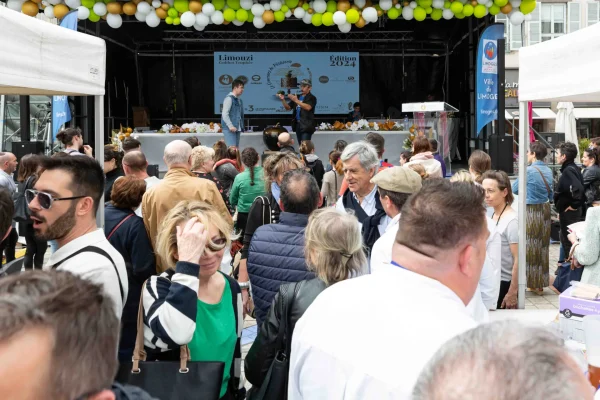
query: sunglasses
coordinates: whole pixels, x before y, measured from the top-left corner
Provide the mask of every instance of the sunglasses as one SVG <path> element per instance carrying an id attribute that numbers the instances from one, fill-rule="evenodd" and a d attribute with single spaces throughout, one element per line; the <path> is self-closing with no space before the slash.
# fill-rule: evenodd
<path id="1" fill-rule="evenodd" d="M 49 210 L 55 201 L 70 200 L 83 198 L 89 196 L 79 196 L 59 198 L 54 198 L 51 194 L 31 189 L 27 189 L 25 192 L 25 198 L 28 205 L 37 197 L 39 205 L 42 209 Z"/>

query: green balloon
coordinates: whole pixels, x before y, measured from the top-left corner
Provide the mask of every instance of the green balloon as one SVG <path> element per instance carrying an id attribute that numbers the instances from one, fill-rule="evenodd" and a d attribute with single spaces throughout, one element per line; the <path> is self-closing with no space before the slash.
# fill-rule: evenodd
<path id="1" fill-rule="evenodd" d="M 210 0 L 201 0 L 202 5 L 203 4 L 206 4 L 210 2 Z"/>
<path id="2" fill-rule="evenodd" d="M 455 13 L 455 17 L 458 19 L 464 19 L 465 17 L 465 15 L 461 12 L 456 14 Z"/>
<path id="3" fill-rule="evenodd" d="M 304 3 L 302 6 L 302 7 L 306 12 L 310 7 L 308 3 Z"/>
<path id="4" fill-rule="evenodd" d="M 239 9 L 236 13 L 236 19 L 242 22 L 246 22 L 247 21 L 249 16 L 249 12 L 248 11 L 243 9 Z"/>
<path id="5" fill-rule="evenodd" d="M 486 8 L 484 5 L 480 4 L 478 4 L 474 9 L 474 16 L 477 18 L 483 18 L 486 14 L 487 9 Z"/>
<path id="6" fill-rule="evenodd" d="M 189 11 L 189 4 L 188 0 L 175 0 L 174 3 L 173 7 L 180 13 L 183 13 Z"/>
<path id="7" fill-rule="evenodd" d="M 489 9 L 489 13 L 494 16 L 500 13 L 501 9 L 496 5 L 492 5 Z"/>
<path id="8" fill-rule="evenodd" d="M 285 3 L 290 9 L 293 8 L 297 7 L 299 3 L 299 0 L 286 0 Z"/>
<path id="9" fill-rule="evenodd" d="M 227 21 L 232 22 L 236 17 L 236 11 L 235 11 L 231 8 L 227 8 L 223 13 L 224 20 Z"/>
<path id="10" fill-rule="evenodd" d="M 535 10 L 536 6 L 536 1 L 534 0 L 535 1 L 530 1 L 522 2 L 520 6 L 520 10 L 524 15 L 529 14 Z"/>
<path id="11" fill-rule="evenodd" d="M 241 9 L 240 0 L 227 0 L 227 2 L 226 2 L 229 7 L 235 10 Z"/>
<path id="12" fill-rule="evenodd" d="M 445 9 L 449 9 L 450 8 L 452 3 L 449 1 L 445 1 L 444 3 L 444 7 Z"/>
<path id="13" fill-rule="evenodd" d="M 441 19 L 443 15 L 443 11 L 440 9 L 434 9 L 431 14 L 431 19 L 437 21 Z"/>
<path id="14" fill-rule="evenodd" d="M 508 0 L 494 0 L 493 3 L 499 7 L 504 7 L 508 2 Z"/>
<path id="15" fill-rule="evenodd" d="M 420 0 L 419 4 L 422 8 L 427 9 L 427 7 L 433 6 L 432 5 L 432 0 Z"/>
<path id="16" fill-rule="evenodd" d="M 357 10 L 351 9 L 349 9 L 346 13 L 346 19 L 348 23 L 353 24 L 359 21 L 360 17 L 360 15 Z M 388 10 L 388 15 L 389 17 L 389 12 L 393 9 L 389 9 L 391 10 Z M 396 18 L 391 18 L 394 19 Z"/>
<path id="17" fill-rule="evenodd" d="M 174 8 L 169 8 L 167 15 L 172 18 L 175 18 L 179 16 L 179 15 L 178 11 Z"/>
<path id="18" fill-rule="evenodd" d="M 173 18 L 169 16 L 165 19 L 165 21 L 168 25 L 172 25 L 173 23 Z"/>
<path id="19" fill-rule="evenodd" d="M 92 10 L 90 10 L 89 20 L 92 22 L 98 22 L 100 20 L 100 16 L 99 16 Z"/>
<path id="20" fill-rule="evenodd" d="M 82 0 L 82 2 L 81 2 L 83 6 L 90 9 L 93 8 L 94 4 L 95 4 L 95 0 Z"/>
<path id="21" fill-rule="evenodd" d="M 180 18 L 178 17 L 176 18 L 174 18 L 173 21 L 173 25 L 180 25 L 181 23 Z"/>
<path id="22" fill-rule="evenodd" d="M 108 4 L 114 1 L 115 0 L 104 0 L 104 3 L 107 4 Z"/>
<path id="23" fill-rule="evenodd" d="M 326 11 L 331 13 L 335 13 L 337 10 L 337 5 L 336 1 L 332 0 L 331 0 L 327 2 L 327 7 Z"/>
<path id="24" fill-rule="evenodd" d="M 397 19 L 400 15 L 400 10 L 394 7 L 392 7 L 392 8 L 388 10 L 387 15 L 389 19 L 393 20 Z"/>
<path id="25" fill-rule="evenodd" d="M 429 8 L 428 6 L 425 10 L 428 15 L 432 13 L 433 9 L 430 5 Z"/>
<path id="26" fill-rule="evenodd" d="M 463 8 L 462 12 L 464 15 L 464 16 L 468 17 L 472 16 L 474 11 L 474 7 L 470 4 L 465 4 Z"/>
<path id="27" fill-rule="evenodd" d="M 322 14 L 316 13 L 312 15 L 312 24 L 317 27 L 322 25 Z"/>
<path id="28" fill-rule="evenodd" d="M 281 10 L 283 13 L 287 13 L 288 10 L 289 12 L 289 7 L 286 5 L 282 5 Z"/>
<path id="29" fill-rule="evenodd" d="M 450 9 L 455 15 L 462 12 L 463 8 L 463 4 L 458 1 L 454 1 L 451 5 Z"/>
<path id="30" fill-rule="evenodd" d="M 427 15 L 425 10 L 421 7 L 417 6 L 414 10 L 414 19 L 418 21 L 422 21 L 425 20 Z"/>
<path id="31" fill-rule="evenodd" d="M 212 4 L 213 4 L 216 10 L 221 10 L 224 8 L 225 4 L 225 0 L 212 0 Z"/>
<path id="32" fill-rule="evenodd" d="M 331 12 L 325 12 L 322 17 L 322 21 L 323 25 L 328 26 L 332 26 L 334 25 L 333 18 L 333 13 Z"/>
<path id="33" fill-rule="evenodd" d="M 247 22 L 251 22 L 249 23 L 253 22 L 254 16 L 251 12 L 248 12 L 248 15 Z"/>
<path id="34" fill-rule="evenodd" d="M 281 22 L 285 20 L 285 13 L 280 10 L 274 12 L 274 17 L 276 22 Z"/>

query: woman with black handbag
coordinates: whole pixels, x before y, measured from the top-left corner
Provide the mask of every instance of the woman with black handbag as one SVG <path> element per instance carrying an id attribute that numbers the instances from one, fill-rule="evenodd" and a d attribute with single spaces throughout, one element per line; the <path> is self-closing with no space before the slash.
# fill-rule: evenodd
<path id="1" fill-rule="evenodd" d="M 367 269 L 367 261 L 363 249 L 361 232 L 354 216 L 343 213 L 333 208 L 326 208 L 312 212 L 305 233 L 305 256 L 309 269 L 315 272 L 318 278 L 282 285 L 274 299 L 265 321 L 261 326 L 258 335 L 245 359 L 245 377 L 254 385 L 249 395 L 249 399 L 256 400 L 287 399 L 287 373 L 290 354 L 292 336 L 296 323 L 320 293 L 328 287 L 338 282 L 363 274 Z"/>
<path id="2" fill-rule="evenodd" d="M 243 398 L 244 390 L 240 380 L 241 362 L 240 341 L 243 323 L 241 304 L 241 291 L 236 281 L 219 271 L 224 252 L 231 242 L 232 226 L 211 204 L 195 201 L 182 201 L 167 214 L 157 238 L 156 251 L 166 269 L 158 276 L 151 277 L 144 286 L 142 295 L 143 303 L 143 336 L 146 360 L 166 362 L 148 362 L 141 364 L 135 360 L 141 355 L 139 335 L 134 353 L 134 365 L 129 382 L 146 390 L 152 395 L 164 400 L 175 399 L 180 400 L 195 399 L 210 400 Z M 141 375 L 152 370 L 152 376 L 147 375 L 142 379 Z"/>

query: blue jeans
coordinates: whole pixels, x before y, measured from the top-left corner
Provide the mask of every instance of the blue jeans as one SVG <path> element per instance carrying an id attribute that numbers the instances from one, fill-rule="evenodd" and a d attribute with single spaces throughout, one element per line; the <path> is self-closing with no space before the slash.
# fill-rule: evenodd
<path id="1" fill-rule="evenodd" d="M 296 132 L 296 134 L 298 141 L 298 145 L 300 145 L 302 141 L 307 140 L 311 140 L 312 134 L 313 133 L 300 132 Z"/>
<path id="2" fill-rule="evenodd" d="M 240 136 L 240 131 L 235 132 L 230 132 L 229 129 L 225 128 L 224 130 L 223 128 L 223 133 L 226 145 L 229 147 L 230 146 L 236 146 L 239 150 Z"/>

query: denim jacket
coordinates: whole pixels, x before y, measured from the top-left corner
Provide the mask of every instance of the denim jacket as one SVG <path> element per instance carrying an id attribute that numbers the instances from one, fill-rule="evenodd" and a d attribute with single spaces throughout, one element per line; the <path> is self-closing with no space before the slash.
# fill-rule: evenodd
<path id="1" fill-rule="evenodd" d="M 544 162 L 537 160 L 527 167 L 527 187 L 526 204 L 531 205 L 538 204 L 542 204 L 552 200 L 553 198 L 553 179 L 551 170 Z M 512 186 L 513 193 L 518 194 L 518 187 L 519 183 L 517 179 Z M 541 171 L 551 191 L 549 192 L 540 173 Z"/>

